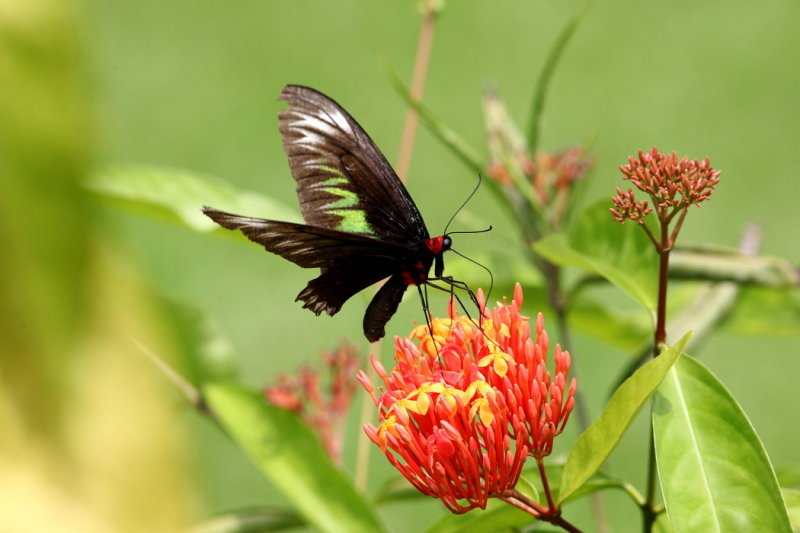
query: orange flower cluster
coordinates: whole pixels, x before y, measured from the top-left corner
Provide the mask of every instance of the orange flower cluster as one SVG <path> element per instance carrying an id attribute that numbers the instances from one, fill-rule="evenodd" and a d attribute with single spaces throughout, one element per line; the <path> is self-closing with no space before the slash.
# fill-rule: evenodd
<path id="1" fill-rule="evenodd" d="M 553 374 L 545 368 L 549 342 L 540 313 L 535 326 L 536 339 L 532 339 L 528 318 L 520 313 L 523 297 L 521 287 L 516 285 L 512 302 L 499 304 L 478 321 L 459 315 L 451 301 L 448 318 L 433 318 L 431 322 L 432 336 L 427 326 L 417 326 L 408 338 L 395 338 L 395 367 L 389 374 L 374 357 L 371 362 L 383 384 L 378 394 L 363 371 L 358 377 L 378 406 L 380 425 L 365 425 L 366 434 L 386 455 L 389 461 L 421 492 L 440 499 L 452 512 L 462 513 L 476 507 L 485 508 L 487 499 L 515 487 L 527 456 L 544 457 L 552 451 L 553 440 L 564 428 L 574 403 L 575 380 L 566 385 L 571 356 L 557 345 L 554 351 L 555 366 Z M 480 308 L 485 308 L 483 295 L 479 292 Z"/>

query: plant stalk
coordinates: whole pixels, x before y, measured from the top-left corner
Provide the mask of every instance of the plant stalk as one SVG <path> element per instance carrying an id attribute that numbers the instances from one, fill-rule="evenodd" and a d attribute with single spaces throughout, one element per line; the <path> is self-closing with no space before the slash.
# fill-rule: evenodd
<path id="1" fill-rule="evenodd" d="M 661 239 L 657 248 L 659 255 L 659 279 L 656 324 L 654 336 L 653 357 L 658 357 L 661 346 L 666 342 L 666 318 L 667 294 L 669 275 L 669 257 L 673 242 L 669 233 L 668 220 L 662 218 L 660 222 L 661 232 Z M 657 473 L 653 429 L 651 425 L 650 431 L 648 469 L 647 476 L 646 501 L 642 507 L 643 523 L 643 531 L 647 533 L 651 532 L 657 515 L 655 508 L 656 488 L 656 481 Z"/>
<path id="2" fill-rule="evenodd" d="M 420 101 L 422 97 L 433 43 L 433 39 L 435 32 L 437 13 L 432 7 L 427 7 L 424 13 L 420 33 L 410 89 L 411 98 L 415 101 Z M 406 115 L 396 167 L 397 173 L 401 181 L 405 183 L 408 176 L 419 118 L 417 111 L 409 106 Z"/>

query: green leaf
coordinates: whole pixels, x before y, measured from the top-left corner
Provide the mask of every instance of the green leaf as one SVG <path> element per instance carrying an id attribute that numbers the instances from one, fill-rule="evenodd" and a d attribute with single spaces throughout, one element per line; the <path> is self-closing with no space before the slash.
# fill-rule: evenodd
<path id="1" fill-rule="evenodd" d="M 800 531 L 800 490 L 784 488 L 782 490 L 784 499 L 787 509 L 791 525 L 793 531 Z"/>
<path id="2" fill-rule="evenodd" d="M 616 347 L 628 353 L 632 353 L 640 349 L 642 344 L 652 344 L 652 325 L 648 314 L 639 308 L 633 312 L 622 311 L 611 302 L 590 297 L 584 294 L 581 298 L 576 299 L 568 309 L 568 318 L 570 326 L 576 330 L 595 339 Z"/>
<path id="3" fill-rule="evenodd" d="M 496 498 L 491 498 L 485 510 L 475 509 L 463 514 L 455 514 L 449 513 L 443 516 L 428 529 L 426 533 L 475 533 L 516 531 L 526 525 L 536 521 L 534 517 Z"/>
<path id="4" fill-rule="evenodd" d="M 533 246 L 534 250 L 550 261 L 561 266 L 570 266 L 580 268 L 591 272 L 595 272 L 591 260 L 571 247 L 568 236 L 563 233 L 551 233 L 536 242 Z"/>
<path id="5" fill-rule="evenodd" d="M 643 345 L 652 343 L 652 322 L 647 312 L 640 307 L 623 311 L 612 301 L 606 300 L 585 293 L 572 302 L 568 310 L 568 322 L 574 330 L 629 353 L 639 350 Z M 513 279 L 520 282 L 524 290 L 523 312 L 533 317 L 540 311 L 547 317 L 552 316 L 553 311 L 550 306 L 546 291 L 541 285 L 541 281 L 532 277 L 530 272 L 538 272 L 528 268 L 527 273 L 521 267 L 517 276 L 509 275 L 509 265 L 478 256 L 477 260 L 483 264 L 488 264 L 494 273 L 495 284 L 489 301 L 499 300 L 505 296 L 510 298 L 513 294 L 513 284 L 507 280 Z M 454 274 L 450 268 L 452 261 L 448 265 L 448 272 L 458 279 L 464 280 L 473 287 L 480 286 L 473 282 L 476 278 Z"/>
<path id="6" fill-rule="evenodd" d="M 232 346 L 214 321 L 196 308 L 162 297 L 161 303 L 166 312 L 169 324 L 183 358 L 179 365 L 180 371 L 194 386 L 199 387 L 205 383 L 231 380 L 235 378 L 238 371 Z"/>
<path id="7" fill-rule="evenodd" d="M 687 334 L 677 343 L 641 367 L 616 390 L 602 414 L 580 437 L 571 451 L 563 470 L 558 497 L 559 504 L 564 501 L 592 477 L 606 460 L 650 395 L 656 388 L 680 355 L 691 334 Z"/>
<path id="8" fill-rule="evenodd" d="M 534 243 L 534 250 L 552 262 L 564 266 L 573 266 L 597 273 L 622 290 L 649 309 L 654 309 L 657 289 L 658 269 L 658 256 L 645 232 L 636 223 L 620 224 L 612 219 L 609 212 L 610 200 L 602 200 L 582 212 L 576 219 L 567 235 L 552 234 Z"/>
<path id="9" fill-rule="evenodd" d="M 673 533 L 674 531 L 665 512 L 662 510 L 657 516 L 655 521 L 653 525 L 653 533 Z"/>
<path id="10" fill-rule="evenodd" d="M 252 508 L 222 514 L 211 517 L 192 527 L 189 533 L 262 533 L 294 529 L 306 524 L 304 520 L 293 511 L 288 509 Z"/>
<path id="11" fill-rule="evenodd" d="M 557 66 L 566 47 L 591 6 L 593 0 L 588 0 L 580 10 L 574 15 L 570 19 L 561 31 L 549 52 L 545 63 L 539 75 L 532 103 L 527 144 L 529 153 L 534 154 L 538 151 L 539 131 L 546 97 Z"/>
<path id="12" fill-rule="evenodd" d="M 391 84 L 396 91 L 417 114 L 422 122 L 436 138 L 470 169 L 480 175 L 484 170 L 483 160 L 472 147 L 453 130 L 449 128 L 426 107 L 412 97 L 410 92 L 403 83 L 400 78 L 388 62 L 384 62 L 384 69 Z M 491 188 L 496 186 L 491 180 L 487 180 L 487 185 Z"/>
<path id="13" fill-rule="evenodd" d="M 384 530 L 373 509 L 355 490 L 343 473 L 333 466 L 316 438 L 307 427 L 292 413 L 267 405 L 260 394 L 230 385 L 212 385 L 205 390 L 207 400 L 218 419 L 231 436 L 254 461 L 260 469 L 283 493 L 312 526 L 322 532 L 379 532 Z"/>
<path id="14" fill-rule="evenodd" d="M 741 532 L 766 531 L 775 533 L 792 531 L 775 474 L 764 449 L 749 421 L 733 397 L 708 369 L 691 357 L 684 356 L 668 374 L 656 393 L 653 411 L 653 424 L 659 477 L 669 519 L 674 529 L 681 532 Z"/>
<path id="15" fill-rule="evenodd" d="M 136 213 L 184 225 L 196 231 L 207 232 L 220 228 L 216 224 L 201 213 L 200 209 L 205 205 L 239 214 L 286 221 L 299 221 L 297 212 L 266 196 L 253 192 L 239 190 L 221 180 L 179 169 L 173 169 L 131 166 L 106 168 L 95 173 L 86 184 L 87 188 L 113 204 Z"/>
<path id="16" fill-rule="evenodd" d="M 626 493 L 633 501 L 637 505 L 643 505 L 645 501 L 643 497 L 635 487 L 619 478 L 601 472 L 597 472 L 587 481 L 581 485 L 581 487 L 571 494 L 563 503 L 575 500 L 592 493 L 612 489 L 619 489 Z"/>
<path id="17" fill-rule="evenodd" d="M 644 499 L 635 487 L 620 479 L 603 472 L 597 472 L 566 499 L 563 503 L 575 500 L 592 493 L 610 489 L 618 489 L 627 493 L 637 506 L 644 504 Z M 534 500 L 542 503 L 538 495 L 544 492 L 538 468 L 534 466 L 533 468 L 526 467 L 523 471 L 520 480 L 529 479 L 528 483 L 538 496 Z M 546 465 L 546 469 L 548 482 L 551 487 L 559 484 L 563 474 L 564 462 L 560 463 L 555 460 L 550 460 Z M 518 484 L 517 489 L 523 492 Z"/>
<path id="18" fill-rule="evenodd" d="M 742 284 L 759 285 L 778 288 L 795 287 L 800 283 L 800 275 L 792 263 L 784 259 L 768 256 L 747 255 L 740 251 L 707 247 L 695 248 L 679 248 L 672 251 L 670 258 L 670 275 L 677 278 L 717 281 L 732 281 Z"/>
<path id="19" fill-rule="evenodd" d="M 518 491 L 523 495 L 531 500 L 538 502 L 540 501 L 540 494 L 535 484 L 534 484 L 527 479 L 525 477 L 521 476 L 518 481 L 518 482 L 514 488 Z"/>
<path id="20" fill-rule="evenodd" d="M 467 167 L 471 173 L 481 176 L 486 174 L 486 158 L 482 156 L 452 129 L 448 127 L 420 102 L 414 99 L 409 91 L 387 61 L 384 66 L 390 82 L 397 92 L 403 97 L 406 102 L 417 114 L 421 122 L 437 140 Z M 517 209 L 512 207 L 516 203 L 512 198 L 514 193 L 509 194 L 496 180 L 488 179 L 483 182 L 500 203 L 510 207 L 509 212 L 515 219 L 518 224 L 524 224 Z"/>

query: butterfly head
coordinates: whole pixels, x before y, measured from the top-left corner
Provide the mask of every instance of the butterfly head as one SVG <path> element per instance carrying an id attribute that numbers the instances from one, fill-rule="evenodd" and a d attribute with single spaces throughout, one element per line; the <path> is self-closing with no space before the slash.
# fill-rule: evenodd
<path id="1" fill-rule="evenodd" d="M 448 235 L 443 235 L 429 239 L 426 243 L 427 247 L 435 256 L 439 256 L 444 252 L 450 250 L 452 245 L 452 238 Z"/>
<path id="2" fill-rule="evenodd" d="M 446 251 L 450 250 L 452 245 L 452 240 L 450 236 L 445 234 L 440 236 L 429 239 L 426 243 L 427 247 L 434 256 L 435 263 L 434 268 L 435 275 L 438 279 L 443 275 L 444 265 L 442 254 Z"/>

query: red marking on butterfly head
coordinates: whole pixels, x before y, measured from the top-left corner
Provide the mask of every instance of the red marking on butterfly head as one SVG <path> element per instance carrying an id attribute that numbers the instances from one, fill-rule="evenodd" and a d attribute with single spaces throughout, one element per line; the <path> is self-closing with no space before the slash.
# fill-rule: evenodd
<path id="1" fill-rule="evenodd" d="M 446 235 L 435 237 L 427 240 L 426 244 L 429 250 L 435 255 L 439 255 L 446 251 L 450 249 L 452 244 L 452 239 Z"/>

